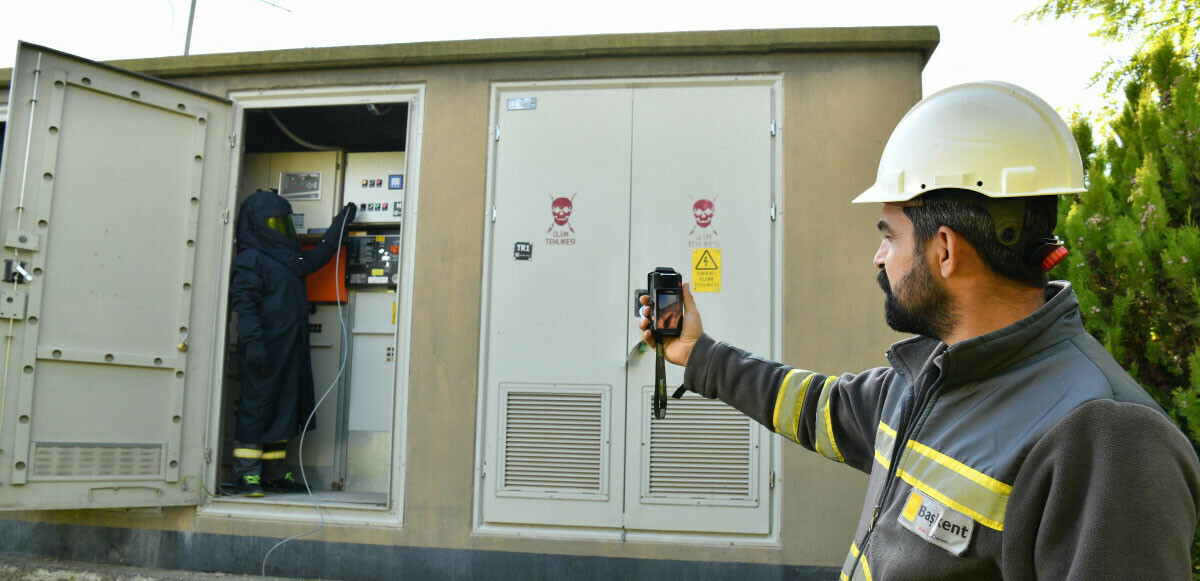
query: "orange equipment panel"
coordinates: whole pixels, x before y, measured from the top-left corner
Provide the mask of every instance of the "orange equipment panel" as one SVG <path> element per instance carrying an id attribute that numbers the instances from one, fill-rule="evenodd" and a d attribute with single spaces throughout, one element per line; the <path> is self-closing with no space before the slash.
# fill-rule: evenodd
<path id="1" fill-rule="evenodd" d="M 312 274 L 305 279 L 307 290 L 308 301 L 316 303 L 336 303 L 340 292 L 340 302 L 347 303 L 348 290 L 345 284 L 346 276 L 347 250 L 344 245 L 340 250 L 340 256 L 336 256 L 332 259 L 320 270 Z M 301 247 L 306 251 L 313 249 L 315 245 L 306 244 Z"/>

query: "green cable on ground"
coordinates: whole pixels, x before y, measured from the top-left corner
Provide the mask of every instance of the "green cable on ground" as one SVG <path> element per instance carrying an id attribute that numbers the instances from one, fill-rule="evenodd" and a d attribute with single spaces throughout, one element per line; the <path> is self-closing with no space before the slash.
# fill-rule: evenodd
<path id="1" fill-rule="evenodd" d="M 210 496 L 215 498 L 219 496 L 219 495 L 212 493 L 199 478 L 189 474 L 190 475 L 185 475 L 181 483 L 185 485 L 186 490 L 186 483 L 189 478 L 195 480 L 206 493 Z"/>

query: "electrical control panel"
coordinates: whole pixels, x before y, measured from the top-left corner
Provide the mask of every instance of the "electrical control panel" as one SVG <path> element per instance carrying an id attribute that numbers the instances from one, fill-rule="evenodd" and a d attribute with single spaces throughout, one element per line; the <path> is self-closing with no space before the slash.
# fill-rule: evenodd
<path id="1" fill-rule="evenodd" d="M 262 189 L 274 189 L 291 204 L 297 234 L 319 234 L 326 230 L 342 204 L 341 172 L 343 166 L 342 151 L 318 151 L 313 152 L 289 152 L 246 154 L 242 163 L 238 193 L 238 204 L 255 191 Z"/>
<path id="2" fill-rule="evenodd" d="M 346 167 L 345 198 L 347 203 L 356 203 L 359 209 L 354 224 L 398 224 L 402 221 L 405 189 L 407 185 L 406 181 L 406 152 L 365 152 L 367 153 L 348 153 Z"/>
<path id="3" fill-rule="evenodd" d="M 359 289 L 370 288 L 385 289 L 394 287 L 398 282 L 400 247 L 400 235 L 350 235 L 347 239 L 347 258 L 346 281 L 348 287 Z"/>

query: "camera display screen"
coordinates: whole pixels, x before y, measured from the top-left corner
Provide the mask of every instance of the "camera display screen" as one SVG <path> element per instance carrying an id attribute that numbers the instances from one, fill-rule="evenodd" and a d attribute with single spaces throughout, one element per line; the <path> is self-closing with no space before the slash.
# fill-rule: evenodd
<path id="1" fill-rule="evenodd" d="M 661 330 L 681 329 L 683 310 L 682 295 L 677 293 L 667 293 L 659 292 L 655 301 L 656 306 L 655 321 L 655 327 Z"/>

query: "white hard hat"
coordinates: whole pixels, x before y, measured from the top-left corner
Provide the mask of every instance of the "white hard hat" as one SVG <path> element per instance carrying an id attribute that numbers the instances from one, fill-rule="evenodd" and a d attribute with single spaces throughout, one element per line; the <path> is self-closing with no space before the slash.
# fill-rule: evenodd
<path id="1" fill-rule="evenodd" d="M 885 146 L 874 185 L 852 202 L 904 202 L 933 191 L 950 188 L 974 191 L 993 198 L 1067 194 L 1085 191 L 1081 157 L 1073 135 L 1056 111 L 1034 94 L 1016 85 L 992 81 L 982 81 L 949 87 L 925 98 L 914 106 L 898 124 Z"/>

